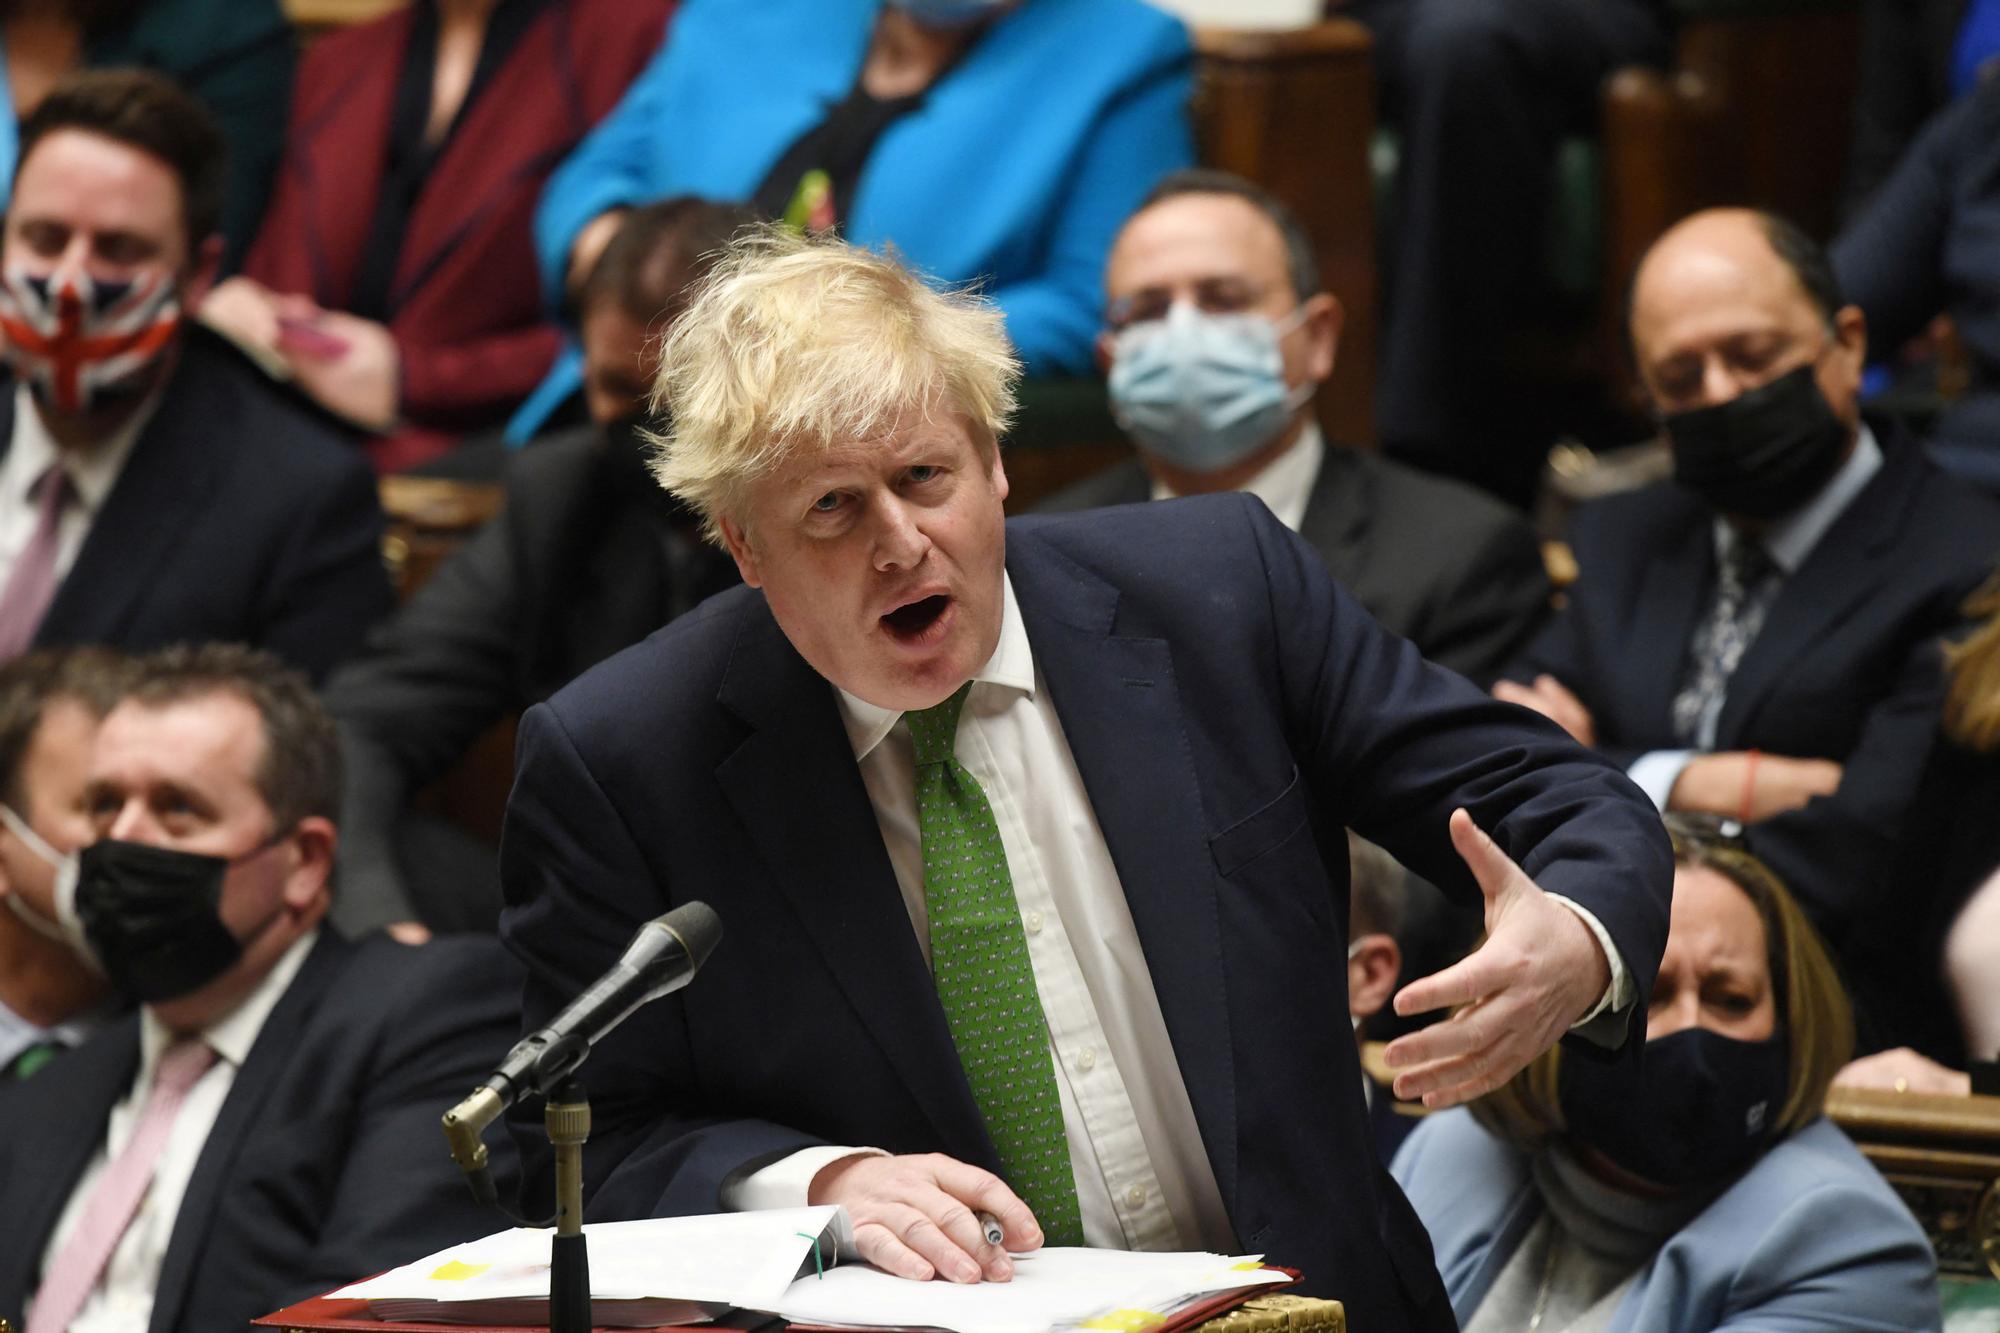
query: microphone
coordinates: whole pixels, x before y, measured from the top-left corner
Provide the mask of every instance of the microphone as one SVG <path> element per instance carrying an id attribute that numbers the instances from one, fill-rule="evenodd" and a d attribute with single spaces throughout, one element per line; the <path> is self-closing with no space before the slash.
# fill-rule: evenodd
<path id="1" fill-rule="evenodd" d="M 719 916 L 706 904 L 695 900 L 641 925 L 617 963 L 565 1008 L 552 1021 L 519 1041 L 487 1080 L 442 1119 L 453 1157 L 472 1180 L 475 1193 L 489 1202 L 492 1185 L 485 1175 L 488 1154 L 480 1136 L 487 1125 L 526 1094 L 547 1095 L 580 1068 L 593 1046 L 640 1006 L 687 985 L 713 950 L 723 933 Z"/>

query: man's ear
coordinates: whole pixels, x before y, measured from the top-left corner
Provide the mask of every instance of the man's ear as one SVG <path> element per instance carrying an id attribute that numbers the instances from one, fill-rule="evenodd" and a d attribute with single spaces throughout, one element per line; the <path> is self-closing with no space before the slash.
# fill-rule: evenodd
<path id="1" fill-rule="evenodd" d="M 1113 351 L 1113 336 L 1109 330 L 1103 330 L 1098 333 L 1093 345 L 1097 369 L 1100 375 L 1108 375 L 1115 359 Z"/>
<path id="2" fill-rule="evenodd" d="M 1330 378 L 1336 364 L 1339 345 L 1344 326 L 1344 307 L 1334 294 L 1321 292 L 1304 303 L 1305 318 L 1303 325 L 1308 344 L 1308 373 L 1315 382 L 1323 382 Z"/>
<path id="3" fill-rule="evenodd" d="M 291 836 L 296 860 L 282 890 L 286 907 L 295 913 L 303 915 L 324 904 L 331 889 L 331 881 L 338 835 L 335 825 L 325 817 L 311 816 L 301 821 Z"/>
<path id="4" fill-rule="evenodd" d="M 1859 307 L 1851 304 L 1841 308 L 1834 316 L 1834 333 L 1842 358 L 1851 363 L 1852 373 L 1858 382 L 1866 361 L 1867 349 L 1866 317 Z"/>
<path id="5" fill-rule="evenodd" d="M 196 311 L 218 280 L 224 253 L 224 241 L 220 233 L 210 236 L 198 246 L 192 256 L 183 296 L 184 312 Z"/>
<path id="6" fill-rule="evenodd" d="M 1347 962 L 1350 1013 L 1354 1018 L 1364 1020 L 1381 1010 L 1388 1002 L 1396 987 L 1402 961 L 1399 946 L 1393 936 L 1385 933 L 1368 933 L 1356 937 L 1351 944 L 1352 955 Z"/>
<path id="7" fill-rule="evenodd" d="M 756 555 L 749 542 L 745 531 L 732 519 L 726 516 L 718 520 L 726 548 L 737 566 L 744 583 L 753 588 L 762 587 Z"/>

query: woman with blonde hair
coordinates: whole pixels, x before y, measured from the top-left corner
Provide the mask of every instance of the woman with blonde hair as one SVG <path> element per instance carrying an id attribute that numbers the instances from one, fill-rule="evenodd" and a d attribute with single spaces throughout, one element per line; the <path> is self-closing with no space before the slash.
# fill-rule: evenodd
<path id="1" fill-rule="evenodd" d="M 1430 1232 L 1453 1308 L 1467 1333 L 1702 1332 L 1719 1328 L 1933 1330 L 1940 1325 L 1934 1257 L 1921 1229 L 1879 1175 L 1820 1110 L 1828 1085 L 1852 1050 L 1852 1016 L 1829 955 L 1789 893 L 1763 864 L 1739 848 L 1679 835 L 1670 932 L 1646 1020 L 1646 1042 L 1609 1062 L 1556 1047 L 1474 1107 L 1427 1117 L 1399 1152 L 1392 1170 Z"/>

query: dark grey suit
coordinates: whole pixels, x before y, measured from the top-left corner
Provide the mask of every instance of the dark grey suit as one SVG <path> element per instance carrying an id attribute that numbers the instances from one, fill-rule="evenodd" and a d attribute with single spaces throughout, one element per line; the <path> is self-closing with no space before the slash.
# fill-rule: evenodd
<path id="1" fill-rule="evenodd" d="M 438 1118 L 503 1057 L 513 1036 L 517 972 L 491 940 L 467 936 L 412 948 L 380 935 L 352 944 L 325 932 L 271 1012 L 229 1090 L 187 1185 L 159 1276 L 148 1333 L 202 1333 L 237 1328 L 272 1309 L 505 1226 L 502 1217 L 477 1207 L 446 1153 Z M 139 1017 L 135 1012 L 17 1089 L 5 1105 L 5 1132 L 0 1134 L 0 1314 L 20 1329 L 48 1241 L 78 1180 L 105 1139 L 107 1116 L 130 1087 L 140 1060 Z M 512 1184 L 514 1157 L 502 1142 L 502 1188 Z"/>
<path id="2" fill-rule="evenodd" d="M 1318 550 L 1333 575 L 1385 627 L 1412 640 L 1427 657 L 1484 685 L 1522 648 L 1549 612 L 1549 588 L 1535 535 L 1514 511 L 1466 485 L 1425 474 L 1377 456 L 1329 444 L 1300 525 L 1300 534 Z M 1048 513 L 1148 501 L 1152 482 L 1136 458 L 1064 489 L 1040 506 Z"/>

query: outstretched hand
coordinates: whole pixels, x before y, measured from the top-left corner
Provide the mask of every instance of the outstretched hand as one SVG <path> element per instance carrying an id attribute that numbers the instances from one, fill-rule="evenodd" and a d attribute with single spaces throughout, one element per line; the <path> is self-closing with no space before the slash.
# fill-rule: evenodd
<path id="1" fill-rule="evenodd" d="M 1471 1100 L 1498 1087 L 1553 1044 L 1594 1005 L 1610 983 L 1610 966 L 1595 936 L 1576 913 L 1544 892 L 1461 808 L 1451 815 L 1449 827 L 1454 847 L 1476 878 L 1485 900 L 1486 941 L 1464 959 L 1434 975 L 1413 981 L 1394 997 L 1395 1012 L 1404 1015 L 1454 1006 L 1451 1017 L 1392 1042 L 1384 1055 L 1396 1074 L 1393 1091 L 1401 1099 L 1421 1098 L 1427 1107 L 1442 1108 Z"/>

